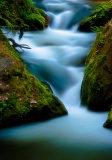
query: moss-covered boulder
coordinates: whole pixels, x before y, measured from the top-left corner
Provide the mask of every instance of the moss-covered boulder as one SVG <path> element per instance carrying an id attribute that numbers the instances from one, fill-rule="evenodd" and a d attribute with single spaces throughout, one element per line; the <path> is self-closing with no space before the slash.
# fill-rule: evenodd
<path id="1" fill-rule="evenodd" d="M 103 30 L 103 33 L 102 31 L 100 32 L 99 33 L 95 42 L 92 48 L 87 57 L 86 62 L 86 67 L 84 77 L 82 84 L 82 89 L 81 93 L 82 103 L 88 105 L 89 108 L 96 110 L 103 110 L 108 109 L 108 108 L 112 103 L 112 20 L 110 20 L 106 25 Z"/>
<path id="2" fill-rule="evenodd" d="M 42 83 L 34 76 L 26 70 L 20 57 L 18 54 L 9 43 L 7 39 L 3 35 L 1 31 L 0 32 L 0 128 L 8 127 L 22 124 L 35 121 L 39 121 L 67 114 L 67 111 L 64 106 L 52 93 L 51 89 L 46 85 Z"/>
<path id="3" fill-rule="evenodd" d="M 89 32 L 97 29 L 95 28 L 98 27 L 102 26 L 108 22 L 112 17 L 112 1 L 107 1 L 109 2 L 102 3 L 96 7 L 93 14 L 84 20 L 80 22 L 78 30 L 79 29 L 80 31 L 84 31 Z"/>
<path id="4" fill-rule="evenodd" d="M 40 30 L 45 28 L 47 24 L 47 19 L 46 15 L 43 10 L 40 9 L 35 7 L 32 0 L 16 0 L 18 1 L 12 0 L 4 0 L 0 1 L 0 25 L 2 26 L 4 25 L 8 27 L 9 29 L 14 30 Z"/>
<path id="5" fill-rule="evenodd" d="M 103 126 L 107 128 L 112 128 L 112 107 L 111 110 L 109 112 L 108 117 L 106 121 Z"/>
<path id="6" fill-rule="evenodd" d="M 86 67 L 82 84 L 81 93 L 81 100 L 83 104 L 87 105 L 89 109 L 100 111 L 103 110 L 110 110 L 106 121 L 103 126 L 108 128 L 112 128 L 112 53 L 111 49 L 112 47 L 112 1 L 109 1 L 97 7 L 95 12 L 89 17 L 80 23 L 79 30 L 86 31 L 93 31 L 97 32 L 97 37 L 92 47 L 92 48 L 88 54 L 86 61 Z"/>

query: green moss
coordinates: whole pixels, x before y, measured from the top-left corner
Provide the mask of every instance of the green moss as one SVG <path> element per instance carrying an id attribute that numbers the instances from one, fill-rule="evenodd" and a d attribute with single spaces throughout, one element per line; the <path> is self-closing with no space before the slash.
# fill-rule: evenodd
<path id="1" fill-rule="evenodd" d="M 92 48 L 87 57 L 86 62 L 86 67 L 83 81 L 82 86 L 81 97 L 82 95 L 82 103 L 86 104 L 89 108 L 97 110 L 101 110 L 108 109 L 108 105 L 109 107 L 112 103 L 112 75 L 112 56 L 111 51 L 112 41 L 110 40 L 112 36 L 112 30 L 111 25 L 112 21 L 110 20 L 105 26 L 100 34 L 99 33 L 95 41 Z M 103 42 L 100 40 L 103 39 Z"/>
<path id="2" fill-rule="evenodd" d="M 106 121 L 103 125 L 104 127 L 108 128 L 112 128 L 112 105 L 111 107 L 110 105 L 111 109 L 109 112 L 108 117 Z"/>
<path id="3" fill-rule="evenodd" d="M 96 7 L 93 14 L 84 20 L 82 21 L 81 22 L 79 26 L 79 30 L 84 31 L 88 31 L 86 32 L 91 31 L 92 31 L 101 26 L 103 26 L 112 18 L 111 14 L 112 16 L 112 1 L 108 1 L 110 2 L 106 2 L 101 4 Z"/>
<path id="4" fill-rule="evenodd" d="M 0 85 L 0 128 L 12 126 L 30 122 L 43 120 L 67 114 L 67 112 L 64 106 L 53 94 L 50 88 L 46 85 L 40 82 L 37 78 L 27 71 L 21 59 L 18 54 L 9 43 L 7 39 L 5 38 L 1 32 L 0 33 Z"/>
<path id="5" fill-rule="evenodd" d="M 0 2 L 0 25 L 6 25 L 9 29 L 14 30 L 37 30 L 44 29 L 46 26 L 46 16 L 43 10 L 39 9 L 35 7 L 34 8 L 33 1 L 31 0 L 21 0 L 17 1 L 11 0 L 4 0 Z"/>

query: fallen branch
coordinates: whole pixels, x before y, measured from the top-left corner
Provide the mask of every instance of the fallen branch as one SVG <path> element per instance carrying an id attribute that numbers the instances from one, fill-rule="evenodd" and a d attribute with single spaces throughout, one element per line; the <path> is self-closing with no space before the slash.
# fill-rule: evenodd
<path id="1" fill-rule="evenodd" d="M 28 45 L 24 44 L 20 44 L 16 43 L 14 39 L 12 38 L 8 38 L 10 42 L 11 41 L 12 42 L 12 46 L 15 48 L 18 47 L 22 49 L 23 51 L 23 48 L 30 49 L 31 49 Z"/>

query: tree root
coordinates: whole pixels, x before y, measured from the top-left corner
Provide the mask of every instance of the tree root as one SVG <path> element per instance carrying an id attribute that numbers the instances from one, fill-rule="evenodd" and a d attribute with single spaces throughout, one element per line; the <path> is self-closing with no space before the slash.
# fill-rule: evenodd
<path id="1" fill-rule="evenodd" d="M 24 44 L 20 44 L 16 43 L 14 39 L 12 38 L 8 38 L 10 42 L 11 41 L 12 42 L 12 46 L 15 48 L 18 47 L 22 49 L 23 51 L 23 48 L 30 49 L 31 49 L 28 45 Z"/>

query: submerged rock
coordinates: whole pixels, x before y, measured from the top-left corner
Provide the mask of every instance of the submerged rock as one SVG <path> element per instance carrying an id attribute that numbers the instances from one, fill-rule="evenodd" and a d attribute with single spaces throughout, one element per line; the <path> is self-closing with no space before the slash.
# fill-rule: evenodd
<path id="1" fill-rule="evenodd" d="M 62 103 L 58 99 L 58 98 L 54 96 L 50 88 L 46 85 L 40 82 L 37 78 L 27 71 L 19 55 L 18 54 L 9 43 L 7 39 L 3 35 L 1 31 L 0 32 L 0 128 L 8 127 L 22 124 L 35 121 L 39 121 L 67 114 L 67 111 Z"/>

